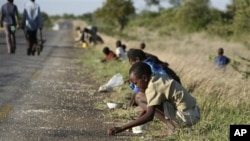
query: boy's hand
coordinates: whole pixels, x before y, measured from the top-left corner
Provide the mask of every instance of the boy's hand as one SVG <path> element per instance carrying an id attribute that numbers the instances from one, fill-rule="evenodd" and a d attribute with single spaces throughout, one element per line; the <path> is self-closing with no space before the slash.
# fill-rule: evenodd
<path id="1" fill-rule="evenodd" d="M 114 135 L 123 131 L 122 127 L 113 127 L 109 129 L 108 128 L 107 134 L 110 135 Z"/>

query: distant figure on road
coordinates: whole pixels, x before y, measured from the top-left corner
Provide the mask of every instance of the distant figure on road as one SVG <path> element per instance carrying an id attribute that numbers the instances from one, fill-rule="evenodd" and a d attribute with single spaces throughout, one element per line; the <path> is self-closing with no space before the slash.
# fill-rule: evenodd
<path id="1" fill-rule="evenodd" d="M 225 69 L 226 65 L 228 65 L 230 63 L 230 59 L 226 56 L 224 54 L 224 49 L 223 48 L 219 48 L 217 54 L 216 59 L 215 57 L 215 62 L 218 67 L 221 68 Z"/>
<path id="2" fill-rule="evenodd" d="M 33 45 L 37 43 L 38 43 L 37 36 L 37 30 L 39 29 L 41 34 L 41 32 L 43 27 L 43 23 L 41 14 L 40 7 L 36 2 L 35 4 L 35 0 L 30 0 L 30 2 L 26 3 L 24 8 L 22 24 L 22 28 L 24 29 L 27 42 L 27 55 L 34 55 L 35 53 L 32 49 Z"/>
<path id="3" fill-rule="evenodd" d="M 16 49 L 16 43 L 15 30 L 19 28 L 19 24 L 18 11 L 17 6 L 14 4 L 13 3 L 14 0 L 7 0 L 8 2 L 6 4 L 2 5 L 1 10 L 1 17 L 0 21 L 1 27 L 4 27 L 6 38 L 7 47 L 9 55 L 10 54 L 14 54 Z"/>

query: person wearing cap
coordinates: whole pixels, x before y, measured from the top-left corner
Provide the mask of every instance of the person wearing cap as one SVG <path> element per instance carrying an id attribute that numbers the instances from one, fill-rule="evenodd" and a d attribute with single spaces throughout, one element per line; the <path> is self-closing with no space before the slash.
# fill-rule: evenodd
<path id="1" fill-rule="evenodd" d="M 16 41 L 15 32 L 19 27 L 19 23 L 18 10 L 17 6 L 13 3 L 15 1 L 13 0 L 7 0 L 7 3 L 3 4 L 1 8 L 0 22 L 0 26 L 4 28 L 6 37 L 6 40 L 8 52 L 10 54 L 14 54 L 16 49 Z"/>

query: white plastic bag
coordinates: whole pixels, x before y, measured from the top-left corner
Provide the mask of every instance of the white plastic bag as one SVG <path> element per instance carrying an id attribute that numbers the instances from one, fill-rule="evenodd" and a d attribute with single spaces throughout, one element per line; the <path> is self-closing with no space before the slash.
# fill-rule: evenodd
<path id="1" fill-rule="evenodd" d="M 105 84 L 101 86 L 100 86 L 98 91 L 101 92 L 112 91 L 113 88 L 121 85 L 124 83 L 122 75 L 119 73 L 115 74 L 108 82 L 108 83 Z"/>

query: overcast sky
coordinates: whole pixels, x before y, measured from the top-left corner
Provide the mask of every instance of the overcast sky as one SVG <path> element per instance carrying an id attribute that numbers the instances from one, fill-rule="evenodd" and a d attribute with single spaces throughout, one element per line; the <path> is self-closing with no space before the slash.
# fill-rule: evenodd
<path id="1" fill-rule="evenodd" d="M 82 15 L 84 13 L 92 12 L 99 8 L 104 4 L 102 3 L 106 0 L 36 0 L 36 1 L 40 6 L 42 11 L 50 15 L 54 15 L 58 14 L 61 15 L 65 13 L 70 14 L 78 15 Z M 232 0 L 210 0 L 212 4 L 213 7 L 223 10 L 225 10 L 226 5 L 232 2 L 230 1 Z M 134 0 L 134 4 L 138 12 L 139 11 L 145 9 L 146 6 L 145 5 L 144 0 Z M 14 2 L 18 7 L 19 12 L 23 12 L 24 4 L 30 0 L 14 0 Z M 6 0 L 0 0 L 0 5 L 2 5 L 8 1 Z M 165 7 L 169 5 L 165 3 L 164 5 Z"/>

